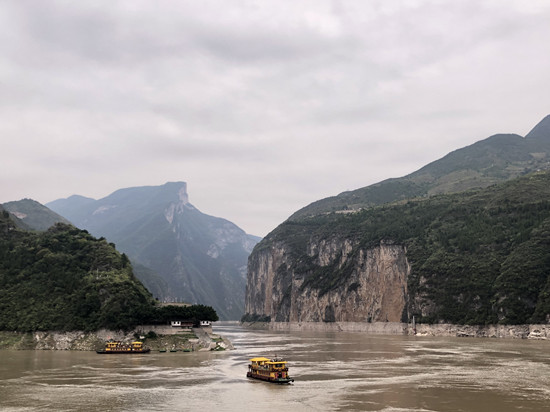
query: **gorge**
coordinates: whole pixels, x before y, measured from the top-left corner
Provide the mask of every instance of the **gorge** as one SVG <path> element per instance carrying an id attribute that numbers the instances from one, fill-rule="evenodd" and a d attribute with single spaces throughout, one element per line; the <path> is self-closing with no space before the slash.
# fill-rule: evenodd
<path id="1" fill-rule="evenodd" d="M 315 328 L 337 330 L 342 327 L 373 330 L 375 324 L 387 324 L 379 328 L 405 332 L 414 318 L 429 335 L 429 325 L 546 325 L 550 322 L 550 174 L 550 116 L 546 116 L 525 138 L 517 135 L 497 135 L 452 153 L 403 178 L 393 179 L 316 202 L 298 211 L 269 234 L 255 247 L 249 259 L 244 322 L 268 322 L 271 328 Z M 523 326 L 519 326 L 511 332 L 486 329 L 454 330 L 458 336 L 532 336 Z M 534 328 L 533 336 L 547 336 L 546 328 Z"/>

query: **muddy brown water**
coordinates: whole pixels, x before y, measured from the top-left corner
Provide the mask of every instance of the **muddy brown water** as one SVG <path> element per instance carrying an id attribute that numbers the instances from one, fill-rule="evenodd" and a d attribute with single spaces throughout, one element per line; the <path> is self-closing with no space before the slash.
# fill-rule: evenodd
<path id="1" fill-rule="evenodd" d="M 0 351 L 0 411 L 261 411 L 265 410 L 304 411 L 499 411 L 550 411 L 550 342 L 543 341 L 367 335 L 359 333 L 281 332 L 246 330 L 237 325 L 214 326 L 214 331 L 229 338 L 236 347 L 234 351 L 190 353 L 153 353 L 140 355 L 99 355 L 93 352 L 49 351 Z M 281 386 L 246 378 L 248 359 L 256 356 L 283 357 L 289 362 L 290 374 L 295 380 L 294 384 Z"/>

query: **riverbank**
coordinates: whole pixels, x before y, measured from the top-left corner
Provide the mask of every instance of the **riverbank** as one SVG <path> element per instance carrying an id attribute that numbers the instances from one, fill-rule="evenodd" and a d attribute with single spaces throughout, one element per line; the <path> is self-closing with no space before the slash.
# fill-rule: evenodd
<path id="1" fill-rule="evenodd" d="M 543 340 L 550 339 L 550 325 L 493 325 L 475 326 L 461 325 L 443 324 L 427 325 L 421 324 L 416 326 L 416 336 L 448 336 L 465 337 L 488 338 L 525 339 Z M 408 325 L 408 334 L 414 334 L 411 325 Z"/>
<path id="2" fill-rule="evenodd" d="M 532 339 L 543 340 L 550 339 L 550 324 L 534 325 L 478 325 L 474 326 L 447 324 L 417 324 L 413 329 L 413 325 L 405 323 L 387 322 L 364 323 L 360 322 L 251 322 L 243 324 L 246 328 L 282 331 L 309 331 L 332 332 L 356 332 L 379 335 L 405 335 L 428 336 L 466 337 L 489 338 Z"/>
<path id="3" fill-rule="evenodd" d="M 224 337 L 202 328 L 195 328 L 178 334 L 160 335 L 153 333 L 142 335 L 135 331 L 127 332 L 121 331 L 101 330 L 93 332 L 84 332 L 80 331 L 68 332 L 45 331 L 24 333 L 0 331 L 0 349 L 25 350 L 59 350 L 94 351 L 103 348 L 106 341 L 113 340 L 128 342 L 138 339 L 144 342 L 144 346 L 149 348 L 153 351 L 164 350 L 193 351 L 204 351 L 234 349 L 232 343 Z"/>

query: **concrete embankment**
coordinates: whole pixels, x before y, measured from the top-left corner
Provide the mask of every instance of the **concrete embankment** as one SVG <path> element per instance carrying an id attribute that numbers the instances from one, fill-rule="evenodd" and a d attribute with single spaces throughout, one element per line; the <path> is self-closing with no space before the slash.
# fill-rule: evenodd
<path id="1" fill-rule="evenodd" d="M 447 336 L 466 337 L 489 338 L 533 339 L 545 340 L 550 338 L 550 325 L 496 325 L 474 326 L 462 325 L 442 324 L 428 325 L 420 324 L 416 326 L 416 336 Z M 409 324 L 408 333 L 413 334 L 414 332 Z"/>
<path id="2" fill-rule="evenodd" d="M 373 323 L 351 322 L 271 322 L 268 329 L 275 330 L 300 331 L 344 332 L 360 332 L 370 334 L 387 334 L 391 335 L 406 334 L 407 324 L 392 322 L 377 322 Z"/>
<path id="3" fill-rule="evenodd" d="M 412 324 L 391 322 L 376 322 L 372 323 L 352 322 L 257 322 L 253 323 L 243 323 L 244 326 L 253 329 L 263 329 L 285 331 L 309 331 L 332 332 L 355 332 L 380 335 L 407 335 L 426 336 L 469 337 L 486 338 L 538 339 L 550 339 L 550 324 L 536 325 L 492 325 L 476 326 L 445 324 L 416 324 L 416 334 Z"/>

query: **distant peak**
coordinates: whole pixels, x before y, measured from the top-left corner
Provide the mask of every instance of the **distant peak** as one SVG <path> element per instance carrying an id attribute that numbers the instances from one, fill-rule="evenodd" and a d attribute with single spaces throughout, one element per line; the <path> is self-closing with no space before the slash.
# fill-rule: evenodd
<path id="1" fill-rule="evenodd" d="M 540 121 L 526 136 L 526 139 L 534 139 L 538 140 L 543 139 L 550 139 L 550 115 L 548 115 Z"/>
<path id="2" fill-rule="evenodd" d="M 185 205 L 189 204 L 189 197 L 187 191 L 187 184 L 184 182 L 182 182 L 183 184 L 178 193 L 179 195 L 180 201 Z"/>
<path id="3" fill-rule="evenodd" d="M 81 195 L 73 194 L 66 199 L 69 200 L 88 200 L 92 201 L 96 199 L 94 199 L 89 197 L 87 197 Z"/>
<path id="4" fill-rule="evenodd" d="M 178 181 L 176 182 L 167 182 L 162 186 L 171 186 L 182 187 L 186 187 L 187 185 L 187 183 L 183 181 Z"/>

